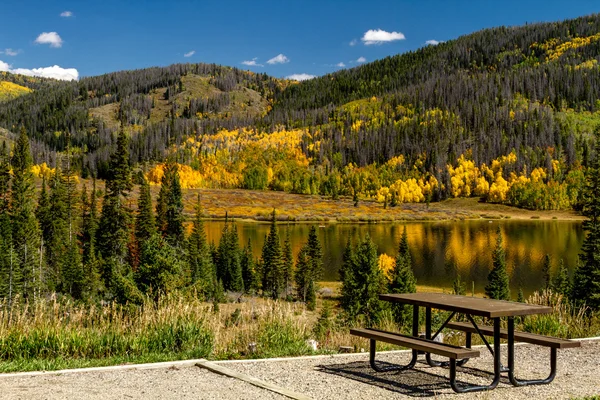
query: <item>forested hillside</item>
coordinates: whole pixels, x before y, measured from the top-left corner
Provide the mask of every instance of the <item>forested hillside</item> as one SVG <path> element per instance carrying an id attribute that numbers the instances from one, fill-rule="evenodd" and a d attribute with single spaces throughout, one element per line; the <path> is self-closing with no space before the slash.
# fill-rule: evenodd
<path id="1" fill-rule="evenodd" d="M 489 29 L 446 42 L 299 83 L 216 65 L 189 64 L 122 72 L 32 88 L 33 92 L 0 104 L 0 127 L 16 132 L 22 125 L 32 140 L 34 163 L 55 166 L 58 154 L 70 143 L 74 169 L 85 176 L 107 177 L 108 159 L 120 128 L 129 136 L 130 163 L 141 168 L 152 183 L 159 183 L 166 158 L 171 153 L 180 165 L 182 182 L 189 187 L 236 187 L 283 190 L 292 192 L 375 199 L 387 206 L 402 202 L 439 200 L 450 197 L 479 195 L 486 200 L 539 209 L 577 208 L 585 169 L 594 157 L 592 132 L 600 121 L 600 15 L 594 15 L 561 22 Z"/>

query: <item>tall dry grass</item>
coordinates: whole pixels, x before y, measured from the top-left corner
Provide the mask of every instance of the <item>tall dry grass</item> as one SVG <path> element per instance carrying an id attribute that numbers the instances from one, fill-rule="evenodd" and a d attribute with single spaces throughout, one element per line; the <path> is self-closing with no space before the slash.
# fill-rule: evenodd
<path id="1" fill-rule="evenodd" d="M 217 307 L 194 298 L 172 295 L 163 298 L 158 302 L 147 301 L 141 306 L 120 306 L 114 303 L 103 305 L 85 305 L 54 297 L 30 303 L 17 300 L 9 307 L 6 302 L 0 304 L 0 371 L 47 369 L 198 358 L 223 359 L 295 356 L 316 353 L 306 342 L 312 338 L 319 342 L 317 353 L 336 353 L 340 346 L 351 346 L 356 351 L 367 350 L 368 341 L 349 335 L 349 327 L 362 325 L 359 320 L 349 324 L 336 309 L 336 301 L 328 301 L 328 308 L 320 298 L 317 312 L 308 311 L 303 304 L 257 298 L 246 298 L 244 302 L 223 304 Z M 553 314 L 529 316 L 518 321 L 518 329 L 559 337 L 600 336 L 600 317 L 589 313 L 586 309 L 574 309 L 564 297 L 548 292 L 534 294 L 528 299 L 528 303 L 552 305 Z M 386 312 L 377 327 L 387 330 L 398 330 L 390 312 Z M 447 313 L 434 311 L 433 316 L 436 326 L 446 318 Z M 462 337 L 446 335 L 446 340 L 461 345 Z M 377 345 L 381 349 L 391 349 L 396 347 L 382 343 Z"/>

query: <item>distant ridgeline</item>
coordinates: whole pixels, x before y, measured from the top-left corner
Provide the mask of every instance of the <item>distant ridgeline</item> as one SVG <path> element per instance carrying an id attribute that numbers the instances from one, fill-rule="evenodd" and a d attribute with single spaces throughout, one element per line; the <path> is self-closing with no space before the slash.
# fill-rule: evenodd
<path id="1" fill-rule="evenodd" d="M 587 165 L 594 158 L 592 133 L 600 121 L 600 14 L 560 22 L 488 29 L 453 40 L 298 83 L 218 65 L 188 64 L 113 73 L 72 82 L 58 82 L 23 85 L 17 77 L 4 73 L 1 79 L 34 91 L 0 103 L 0 127 L 15 132 L 23 125 L 32 139 L 34 162 L 54 166 L 70 140 L 75 167 L 83 175 L 106 176 L 109 156 L 121 125 L 130 138 L 130 162 L 145 171 L 151 182 L 159 183 L 165 158 L 172 154 L 180 165 L 183 185 L 189 187 L 243 187 L 370 199 L 392 206 L 402 202 L 433 201 L 455 196 L 480 196 L 490 201 L 538 209 L 576 208 Z"/>

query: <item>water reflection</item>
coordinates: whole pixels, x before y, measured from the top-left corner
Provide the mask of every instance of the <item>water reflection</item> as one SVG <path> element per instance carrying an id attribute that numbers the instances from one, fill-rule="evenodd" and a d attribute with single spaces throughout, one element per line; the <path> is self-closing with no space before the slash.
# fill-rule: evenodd
<path id="1" fill-rule="evenodd" d="M 527 295 L 542 286 L 542 271 L 543 259 L 546 253 L 551 254 L 554 272 L 561 257 L 572 273 L 575 266 L 584 236 L 580 222 L 553 221 L 449 221 L 445 222 L 426 222 L 399 224 L 330 224 L 318 227 L 319 236 L 324 249 L 325 280 L 337 280 L 344 248 L 348 240 L 357 241 L 368 233 L 376 244 L 379 252 L 395 257 L 399 241 L 405 225 L 407 232 L 415 273 L 419 284 L 450 289 L 457 270 L 470 291 L 472 281 L 477 291 L 483 291 L 492 262 L 492 251 L 496 242 L 496 231 L 499 224 L 504 235 L 507 263 L 511 279 L 511 287 L 514 298 L 520 284 Z M 250 238 L 255 256 L 259 257 L 269 225 L 263 224 L 237 222 L 241 242 L 245 244 Z M 294 256 L 307 239 L 310 224 L 279 224 L 281 240 L 289 229 Z M 209 241 L 219 241 L 224 222 L 210 221 L 205 224 Z"/>

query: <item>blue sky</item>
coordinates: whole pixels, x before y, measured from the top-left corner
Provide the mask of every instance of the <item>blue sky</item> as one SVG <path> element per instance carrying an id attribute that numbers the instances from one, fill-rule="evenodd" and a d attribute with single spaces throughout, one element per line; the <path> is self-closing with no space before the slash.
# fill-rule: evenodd
<path id="1" fill-rule="evenodd" d="M 281 77 L 320 75 L 340 69 L 422 47 L 430 40 L 444 41 L 488 27 L 567 19 L 600 11 L 599 1 L 512 0 L 496 1 L 390 1 L 265 0 L 195 1 L 134 1 L 130 0 L 76 1 L 28 1 L 6 0 L 1 7 L 0 42 L 0 69 L 68 78 L 96 75 L 109 72 L 184 62 L 203 62 L 234 66 Z"/>

